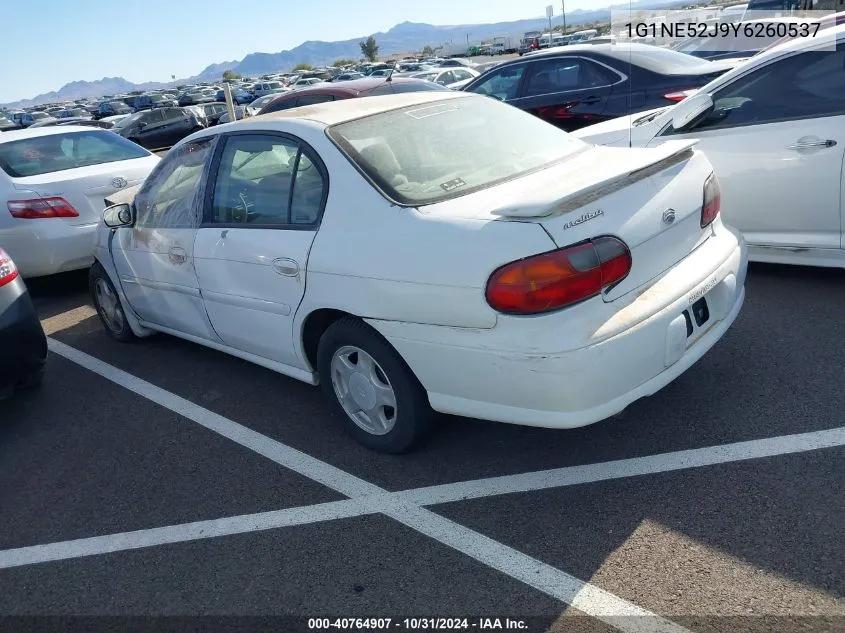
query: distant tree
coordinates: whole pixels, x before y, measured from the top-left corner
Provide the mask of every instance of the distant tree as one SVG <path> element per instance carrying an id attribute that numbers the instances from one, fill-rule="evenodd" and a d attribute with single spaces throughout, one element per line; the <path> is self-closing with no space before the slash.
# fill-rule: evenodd
<path id="1" fill-rule="evenodd" d="M 242 77 L 243 76 L 231 70 L 226 70 L 223 74 L 223 79 L 226 80 L 232 80 L 241 79 Z"/>
<path id="2" fill-rule="evenodd" d="M 356 63 L 355 60 L 347 59 L 340 59 L 335 61 L 332 65 L 332 66 L 337 67 L 341 67 L 354 64 Z"/>
<path id="3" fill-rule="evenodd" d="M 370 62 L 375 62 L 377 58 L 379 48 L 374 37 L 370 35 L 367 39 L 359 43 L 362 55 Z"/>
<path id="4" fill-rule="evenodd" d="M 422 49 L 422 56 L 425 57 L 431 57 L 435 55 L 435 50 L 431 46 L 427 45 Z"/>
<path id="5" fill-rule="evenodd" d="M 295 71 L 301 70 L 308 71 L 312 70 L 313 66 L 307 63 L 299 63 L 292 69 Z"/>

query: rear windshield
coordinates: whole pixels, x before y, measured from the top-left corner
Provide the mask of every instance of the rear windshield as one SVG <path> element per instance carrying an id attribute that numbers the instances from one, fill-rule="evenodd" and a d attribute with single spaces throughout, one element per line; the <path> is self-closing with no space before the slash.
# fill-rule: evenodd
<path id="1" fill-rule="evenodd" d="M 38 136 L 0 144 L 0 168 L 10 176 L 15 178 L 33 176 L 93 165 L 146 157 L 150 154 L 138 145 L 110 131 L 93 131 Z"/>
<path id="2" fill-rule="evenodd" d="M 679 74 L 693 70 L 699 70 L 705 68 L 709 62 L 685 53 L 657 47 L 640 48 L 638 47 L 629 49 L 623 45 L 613 45 L 606 52 L 620 60 L 628 63 L 630 54 L 630 61 L 635 65 L 650 71 L 663 74 Z"/>
<path id="3" fill-rule="evenodd" d="M 532 115 L 489 97 L 468 96 L 393 110 L 329 127 L 328 134 L 335 142 L 386 197 L 400 204 L 415 206 L 429 204 L 464 195 L 551 165 L 585 148 L 589 145 Z"/>

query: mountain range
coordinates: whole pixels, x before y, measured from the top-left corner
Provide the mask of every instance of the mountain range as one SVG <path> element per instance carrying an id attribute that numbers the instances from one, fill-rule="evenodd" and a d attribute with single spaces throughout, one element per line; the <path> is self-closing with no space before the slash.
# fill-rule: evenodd
<path id="1" fill-rule="evenodd" d="M 195 76 L 168 82 L 148 82 L 136 84 L 121 77 L 107 77 L 94 81 L 74 81 L 65 85 L 58 90 L 38 95 L 33 98 L 3 105 L 10 107 L 21 107 L 129 92 L 135 90 L 150 90 L 195 82 L 219 80 L 225 70 L 232 70 L 244 76 L 254 76 L 266 73 L 288 70 L 297 64 L 327 65 L 339 59 L 358 59 L 360 55 L 359 44 L 366 36 L 335 42 L 307 41 L 289 50 L 273 53 L 257 52 L 249 54 L 242 59 L 211 64 Z M 548 18 L 535 18 L 508 22 L 443 26 L 421 23 L 403 22 L 386 31 L 372 34 L 378 44 L 380 56 L 417 51 L 428 45 L 434 47 L 450 43 L 475 42 L 497 36 L 518 37 L 526 31 L 548 29 Z M 567 25 L 579 25 L 596 22 L 609 22 L 612 10 L 647 10 L 690 5 L 692 0 L 636 0 L 630 4 L 622 4 L 594 10 L 577 10 L 567 13 Z M 557 25 L 561 19 L 559 15 L 553 19 Z"/>

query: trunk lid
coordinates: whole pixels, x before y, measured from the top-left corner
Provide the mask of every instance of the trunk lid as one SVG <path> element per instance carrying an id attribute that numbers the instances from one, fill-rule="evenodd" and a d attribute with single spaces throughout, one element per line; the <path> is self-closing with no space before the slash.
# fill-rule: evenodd
<path id="1" fill-rule="evenodd" d="M 142 158 L 93 165 L 33 176 L 14 178 L 14 188 L 22 192 L 21 199 L 29 198 L 24 192 L 34 192 L 41 197 L 63 197 L 80 213 L 78 217 L 60 219 L 69 225 L 84 225 L 98 222 L 106 205 L 105 199 L 126 188 L 141 184 L 159 160 L 155 155 Z"/>
<path id="2" fill-rule="evenodd" d="M 704 182 L 712 171 L 709 161 L 701 153 L 692 151 L 694 141 L 669 141 L 656 148 L 629 149 L 594 146 L 562 163 L 541 171 L 469 196 L 422 208 L 434 214 L 459 214 L 468 217 L 540 224 L 558 247 L 569 246 L 594 237 L 610 235 L 623 240 L 631 251 L 633 265 L 629 275 L 603 295 L 604 301 L 611 301 L 650 281 L 685 257 L 707 239 L 712 231 L 700 227 Z"/>

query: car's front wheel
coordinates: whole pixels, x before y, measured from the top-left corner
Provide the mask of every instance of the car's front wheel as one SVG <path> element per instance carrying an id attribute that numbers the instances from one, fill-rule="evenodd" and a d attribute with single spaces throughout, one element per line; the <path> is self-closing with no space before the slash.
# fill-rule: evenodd
<path id="1" fill-rule="evenodd" d="M 425 390 L 404 361 L 388 342 L 369 326 L 357 318 L 347 317 L 332 324 L 322 336 L 318 346 L 318 369 L 323 392 L 333 403 L 347 430 L 360 443 L 376 451 L 388 453 L 400 453 L 408 451 L 422 436 L 427 429 L 433 416 Z"/>
<path id="2" fill-rule="evenodd" d="M 137 337 L 132 331 L 128 323 L 116 289 L 102 266 L 97 262 L 91 268 L 89 274 L 89 288 L 95 308 L 104 327 L 111 337 L 122 342 L 134 341 Z"/>

